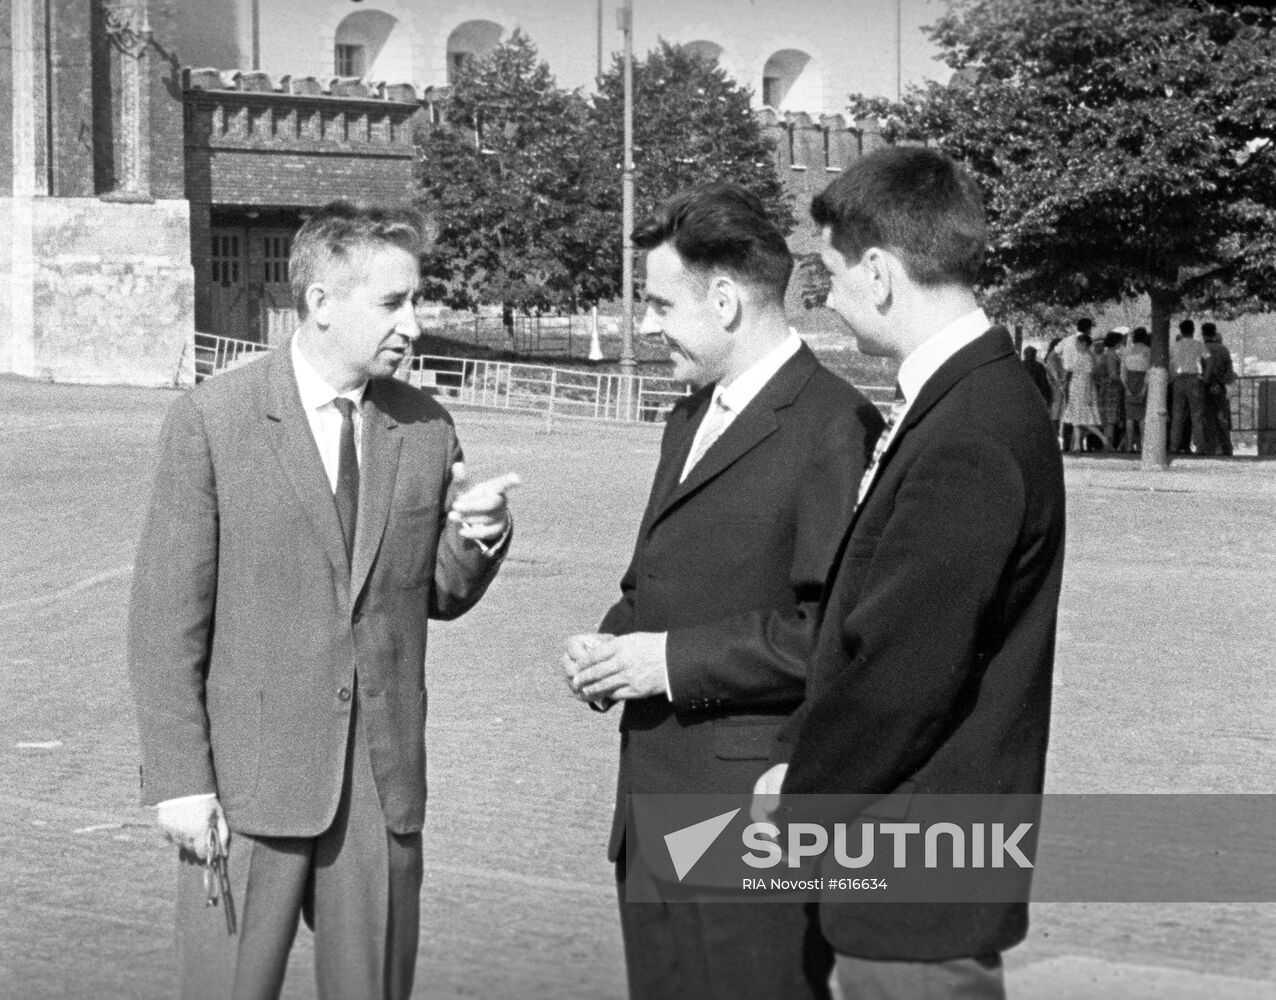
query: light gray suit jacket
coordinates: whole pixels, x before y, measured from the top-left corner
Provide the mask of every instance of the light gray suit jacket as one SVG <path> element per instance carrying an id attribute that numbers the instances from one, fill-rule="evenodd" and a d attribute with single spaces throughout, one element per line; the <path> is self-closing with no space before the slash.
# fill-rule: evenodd
<path id="1" fill-rule="evenodd" d="M 218 793 L 233 830 L 264 836 L 315 836 L 330 826 L 341 790 L 355 677 L 377 787 L 389 831 L 408 834 L 422 827 L 426 792 L 424 660 L 428 617 L 453 619 L 478 602 L 499 566 L 504 551 L 486 555 L 446 520 L 452 464 L 463 457 L 450 417 L 430 396 L 392 379 L 369 382 L 364 398 L 359 509 L 355 551 L 348 563 L 333 496 L 300 401 L 288 351 L 274 351 L 269 357 L 204 383 L 174 403 L 162 431 L 158 475 L 136 562 L 128 628 L 129 667 L 139 715 L 143 803 L 203 792 Z"/>

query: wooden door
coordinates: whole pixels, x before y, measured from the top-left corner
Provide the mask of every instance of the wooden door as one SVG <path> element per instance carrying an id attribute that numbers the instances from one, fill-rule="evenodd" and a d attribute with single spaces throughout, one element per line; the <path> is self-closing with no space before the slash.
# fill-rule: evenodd
<path id="1" fill-rule="evenodd" d="M 274 346 L 285 344 L 299 323 L 292 299 L 288 265 L 293 231 L 286 229 L 263 229 L 253 234 L 259 241 L 260 252 L 255 255 L 261 269 L 261 304 L 260 313 L 263 325 L 262 340 Z"/>
<path id="2" fill-rule="evenodd" d="M 212 333 L 237 339 L 257 341 L 261 338 L 251 323 L 247 289 L 247 230 L 239 227 L 214 227 L 211 234 L 211 265 L 212 283 L 210 299 Z"/>

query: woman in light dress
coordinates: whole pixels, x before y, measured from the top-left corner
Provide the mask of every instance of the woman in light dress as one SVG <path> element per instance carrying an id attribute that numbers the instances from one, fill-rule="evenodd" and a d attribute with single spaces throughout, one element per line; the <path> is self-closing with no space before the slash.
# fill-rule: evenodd
<path id="1" fill-rule="evenodd" d="M 1103 431 L 1097 401 L 1097 390 L 1095 376 L 1095 359 L 1091 351 L 1092 337 L 1087 333 L 1079 333 L 1076 338 L 1077 352 L 1072 371 L 1068 374 L 1067 391 L 1067 400 L 1062 417 L 1063 422 L 1074 426 L 1079 449 L 1082 445 L 1088 433 L 1093 434 L 1101 440 L 1106 450 L 1111 450 L 1112 442 Z"/>

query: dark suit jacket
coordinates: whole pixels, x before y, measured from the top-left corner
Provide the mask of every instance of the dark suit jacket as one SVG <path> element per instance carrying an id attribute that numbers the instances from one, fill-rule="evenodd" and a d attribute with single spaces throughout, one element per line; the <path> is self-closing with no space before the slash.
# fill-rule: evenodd
<path id="1" fill-rule="evenodd" d="M 667 631 L 667 660 L 673 703 L 662 695 L 627 702 L 622 715 L 618 799 L 608 857 L 617 858 L 623 841 L 626 795 L 633 793 L 747 792 L 764 769 L 777 728 L 801 700 L 820 592 L 841 529 L 851 511 L 861 474 L 883 423 L 879 412 L 856 390 L 821 366 L 805 345 L 758 393 L 679 485 L 678 479 L 712 394 L 711 386 L 681 401 L 668 418 L 653 486 L 630 566 L 621 581 L 622 596 L 601 622 L 602 632 Z"/>
<path id="2" fill-rule="evenodd" d="M 1064 487 L 1060 452 L 1039 393 L 1016 356 L 1008 336 L 993 330 L 958 352 L 924 385 L 890 446 L 841 544 L 827 591 L 808 678 L 807 700 L 780 740 L 792 746 L 784 793 L 824 793 L 857 796 L 861 805 L 895 790 L 940 793 L 1040 793 L 1043 783 L 1057 612 L 1064 553 Z M 864 904 L 822 905 L 824 932 L 837 951 L 870 959 L 931 960 L 988 954 L 1018 943 L 1027 931 L 1026 904 Z"/>
<path id="3" fill-rule="evenodd" d="M 390 831 L 404 833 L 420 830 L 425 809 L 424 680 L 427 617 L 455 618 L 479 600 L 499 565 L 445 521 L 452 466 L 462 455 L 449 415 L 427 395 L 393 379 L 369 382 L 364 399 L 358 528 L 353 558 L 348 562 L 333 496 L 299 398 L 288 349 L 199 385 L 173 405 L 161 433 L 159 472 L 135 567 L 128 636 L 130 671 L 138 707 L 142 750 L 144 803 L 203 792 L 218 793 L 232 829 L 255 835 L 312 837 L 330 826 L 341 790 L 355 674 L 376 784 Z"/>

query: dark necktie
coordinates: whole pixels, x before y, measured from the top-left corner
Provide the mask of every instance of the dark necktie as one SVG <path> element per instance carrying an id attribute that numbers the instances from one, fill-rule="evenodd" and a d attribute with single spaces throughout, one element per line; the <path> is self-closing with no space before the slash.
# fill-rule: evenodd
<path id="1" fill-rule="evenodd" d="M 348 560 L 352 557 L 357 519 L 359 483 L 359 470 L 355 445 L 353 414 L 354 402 L 339 396 L 334 402 L 342 417 L 338 457 L 338 468 L 334 497 L 343 533 Z"/>

